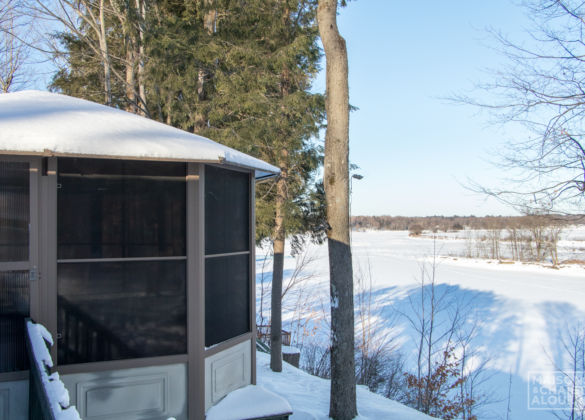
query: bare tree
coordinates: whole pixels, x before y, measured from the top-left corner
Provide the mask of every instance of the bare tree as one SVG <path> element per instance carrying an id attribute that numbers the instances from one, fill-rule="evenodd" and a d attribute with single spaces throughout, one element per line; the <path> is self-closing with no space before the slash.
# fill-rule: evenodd
<path id="1" fill-rule="evenodd" d="M 369 260 L 363 265 L 357 265 L 355 277 L 355 293 L 357 316 L 356 327 L 356 383 L 366 385 L 372 392 L 383 393 L 388 396 L 399 397 L 399 392 L 404 385 L 402 376 L 404 363 L 400 354 L 392 331 L 395 326 L 396 317 L 386 318 L 382 317 L 382 308 L 375 298 L 371 266 Z"/>
<path id="2" fill-rule="evenodd" d="M 146 99 L 144 67 L 146 59 L 145 50 L 146 0 L 134 0 L 134 2 L 121 2 L 118 0 L 109 0 L 111 14 L 117 18 L 123 31 L 124 39 L 125 58 L 120 60 L 125 68 L 125 83 L 126 111 L 136 113 L 145 116 L 149 116 Z"/>
<path id="3" fill-rule="evenodd" d="M 29 55 L 29 49 L 27 44 L 24 40 L 24 36 L 23 32 L 26 25 L 21 19 L 20 4 L 17 0 L 2 0 L 0 3 L 0 93 L 6 93 L 25 82 L 23 75 L 23 67 Z"/>
<path id="4" fill-rule="evenodd" d="M 337 26 L 337 0 L 320 0 L 317 12 L 318 26 L 326 57 L 326 98 L 327 128 L 325 142 L 324 174 L 327 220 L 329 227 L 327 232 L 329 257 L 331 303 L 331 330 L 332 334 L 331 357 L 331 387 L 329 416 L 335 419 L 352 419 L 357 415 L 356 400 L 356 388 L 354 372 L 354 326 L 353 277 L 349 225 L 349 104 L 348 67 L 346 43 L 339 33 Z"/>
<path id="5" fill-rule="evenodd" d="M 101 59 L 103 70 L 103 86 L 104 102 L 107 106 L 112 104 L 112 74 L 122 80 L 126 79 L 114 69 L 109 49 L 109 42 L 106 19 L 113 11 L 110 3 L 106 0 L 56 0 L 49 2 L 41 0 L 28 0 L 27 5 L 28 13 L 38 19 L 44 19 L 63 28 L 77 37 L 88 46 L 93 53 Z M 48 43 L 44 51 L 56 55 L 64 54 L 56 45 Z M 93 36 L 87 36 L 86 27 L 90 29 Z"/>
<path id="6" fill-rule="evenodd" d="M 585 100 L 585 5 L 581 0 L 530 0 L 523 2 L 534 24 L 529 34 L 530 43 L 511 40 L 500 34 L 495 35 L 509 63 L 508 67 L 494 72 L 495 81 L 481 86 L 493 100 L 481 100 L 459 96 L 457 100 L 491 109 L 500 122 L 517 122 L 528 128 L 532 134 L 526 139 L 512 142 L 496 163 L 502 168 L 512 170 L 507 188 L 497 188 L 477 186 L 473 188 L 496 197 L 522 210 L 545 212 L 582 213 L 585 203 L 585 133 L 584 128 Z"/>
<path id="7" fill-rule="evenodd" d="M 554 413 L 558 419 L 577 420 L 581 420 L 585 419 L 585 395 L 583 390 L 583 386 L 585 382 L 585 328 L 581 323 L 571 328 L 567 328 L 565 333 L 560 339 L 561 348 L 563 351 L 562 365 L 558 365 L 557 363 L 553 362 L 556 368 L 561 374 L 563 378 L 563 382 L 557 385 L 557 392 L 564 394 L 567 407 L 559 412 Z M 551 361 L 554 359 L 549 356 Z"/>
<path id="8" fill-rule="evenodd" d="M 405 402 L 418 410 L 444 419 L 463 418 L 469 420 L 476 419 L 475 411 L 480 404 L 485 403 L 484 393 L 478 389 L 486 380 L 484 373 L 487 360 L 476 362 L 482 358 L 473 348 L 473 340 L 477 333 L 477 325 L 470 311 L 474 301 L 462 301 L 449 294 L 448 288 L 441 290 L 437 283 L 437 251 L 434 245 L 431 263 L 421 263 L 419 276 L 420 294 L 410 297 L 410 311 L 403 314 L 415 333 L 417 359 L 414 373 L 406 373 L 407 385 Z"/>

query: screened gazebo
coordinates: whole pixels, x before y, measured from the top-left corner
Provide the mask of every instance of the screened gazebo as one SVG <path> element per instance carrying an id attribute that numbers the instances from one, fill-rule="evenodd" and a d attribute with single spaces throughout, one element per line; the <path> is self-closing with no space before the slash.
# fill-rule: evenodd
<path id="1" fill-rule="evenodd" d="M 276 167 L 206 139 L 136 115 L 86 101 L 48 92 L 28 91 L 0 95 L 0 418 L 27 419 L 28 372 L 23 321 L 27 316 L 46 326 L 56 340 L 51 355 L 75 405 L 83 419 L 199 419 L 226 394 L 255 381 L 254 218 L 254 183 L 279 173 Z"/>

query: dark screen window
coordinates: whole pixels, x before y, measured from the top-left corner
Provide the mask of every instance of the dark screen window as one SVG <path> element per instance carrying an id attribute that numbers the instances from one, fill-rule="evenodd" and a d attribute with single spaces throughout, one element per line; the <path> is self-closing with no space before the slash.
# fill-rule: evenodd
<path id="1" fill-rule="evenodd" d="M 29 205 L 29 164 L 25 162 L 0 162 L 0 262 L 28 261 L 29 255 L 29 222 L 30 218 Z"/>
<path id="2" fill-rule="evenodd" d="M 249 174 L 206 165 L 205 174 L 205 243 L 206 255 L 220 254 L 245 251 L 249 251 L 249 219 L 250 215 Z"/>
<path id="3" fill-rule="evenodd" d="M 186 256 L 186 194 L 185 179 L 186 169 L 185 164 L 88 159 L 60 159 L 59 164 L 58 221 L 58 259 L 65 259 Z"/>
<path id="4" fill-rule="evenodd" d="M 184 260 L 169 261 L 66 263 L 58 266 L 58 329 L 63 339 L 58 348 L 58 363 L 64 364 L 181 354 L 186 353 L 186 269 Z"/>
<path id="5" fill-rule="evenodd" d="M 29 163 L 0 161 L 0 268 L 3 263 L 28 262 L 29 258 L 29 231 L 30 215 L 29 198 L 30 172 Z M 28 368 L 25 343 L 24 319 L 29 316 L 30 286 L 29 270 L 15 270 L 9 267 L 0 272 L 0 373 L 24 370 Z"/>
<path id="6" fill-rule="evenodd" d="M 58 364 L 68 364 L 183 354 L 187 353 L 186 326 L 186 164 L 171 163 L 67 158 L 58 160 L 59 173 L 58 182 L 58 330 L 61 337 L 58 341 Z"/>
<path id="7" fill-rule="evenodd" d="M 29 271 L 7 271 L 5 272 L 0 272 L 0 373 L 27 369 L 28 367 L 25 343 L 24 326 L 24 319 L 29 316 Z"/>
<path id="8" fill-rule="evenodd" d="M 205 345 L 208 347 L 246 333 L 250 331 L 250 243 L 250 179 L 249 174 L 206 165 L 205 174 L 205 248 L 206 252 L 205 267 Z"/>
<path id="9" fill-rule="evenodd" d="M 206 259 L 205 274 L 206 281 L 205 286 L 206 329 L 205 334 L 205 345 L 208 347 L 250 331 L 249 313 L 250 309 L 249 260 L 249 254 L 212 258 Z"/>

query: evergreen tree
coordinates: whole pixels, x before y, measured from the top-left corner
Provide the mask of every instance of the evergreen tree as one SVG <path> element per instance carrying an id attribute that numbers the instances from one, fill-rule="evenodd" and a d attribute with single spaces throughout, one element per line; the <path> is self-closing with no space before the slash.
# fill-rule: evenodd
<path id="1" fill-rule="evenodd" d="M 258 187 L 258 237 L 270 237 L 273 242 L 273 260 L 271 336 L 271 368 L 275 371 L 282 370 L 281 337 L 281 302 L 285 236 L 306 231 L 309 217 L 314 217 L 314 210 L 322 209 L 319 205 L 312 207 L 305 205 L 314 184 L 313 176 L 321 160 L 321 151 L 312 139 L 317 135 L 324 116 L 324 97 L 310 92 L 311 82 L 317 72 L 320 53 L 317 44 L 317 28 L 315 22 L 315 3 L 295 0 L 260 0 L 246 2 L 226 1 L 214 34 L 217 46 L 223 50 L 212 69 L 213 91 L 207 109 L 208 126 L 203 133 L 228 145 L 273 163 L 282 170 L 275 184 Z"/>
<path id="2" fill-rule="evenodd" d="M 268 237 L 272 238 L 274 251 L 272 324 L 273 370 L 281 370 L 281 296 L 285 236 L 323 228 L 322 188 L 315 187 L 314 175 L 322 160 L 322 152 L 315 140 L 324 117 L 324 97 L 310 91 L 311 83 L 317 72 L 320 52 L 317 42 L 318 31 L 315 20 L 316 2 L 312 0 L 158 0 L 141 10 L 139 0 L 111 0 L 107 16 L 108 44 L 114 76 L 111 89 L 113 106 L 145 114 L 171 125 L 205 136 L 274 164 L 282 170 L 275 182 L 259 185 L 257 189 L 257 240 Z M 71 95 L 99 101 L 103 83 L 102 60 L 83 38 L 96 36 L 88 30 L 81 33 L 64 32 L 58 36 L 66 51 L 66 66 L 54 78 L 52 87 Z M 296 245 L 302 244 L 302 236 L 297 236 Z"/>

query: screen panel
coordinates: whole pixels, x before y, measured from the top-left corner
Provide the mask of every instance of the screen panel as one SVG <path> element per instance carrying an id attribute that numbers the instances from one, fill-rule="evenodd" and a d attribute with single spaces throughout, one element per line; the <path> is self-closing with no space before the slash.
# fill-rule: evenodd
<path id="1" fill-rule="evenodd" d="M 205 169 L 205 243 L 206 255 L 249 251 L 250 183 L 249 173 L 239 172 L 207 165 Z"/>
<path id="2" fill-rule="evenodd" d="M 57 347 L 58 363 L 68 364 L 187 354 L 186 248 L 186 164 L 180 163 L 64 158 L 58 161 L 58 274 L 58 305 L 57 326 L 60 336 Z"/>
<path id="3" fill-rule="evenodd" d="M 250 299 L 249 268 L 249 254 L 222 257 L 207 258 L 205 262 L 205 346 L 208 347 L 226 340 L 251 331 L 250 324 Z"/>
<path id="4" fill-rule="evenodd" d="M 28 369 L 28 362 L 25 344 L 25 338 L 24 319 L 29 316 L 30 282 L 28 271 L 6 271 L 0 273 L 0 373 L 9 372 Z"/>
<path id="5" fill-rule="evenodd" d="M 58 259 L 153 257 L 186 256 L 186 167 L 184 163 L 143 162 L 89 159 L 59 159 L 58 221 Z"/>
<path id="6" fill-rule="evenodd" d="M 162 261 L 67 263 L 61 263 L 58 267 L 58 330 L 61 334 L 58 349 L 58 364 L 65 364 L 182 354 L 186 354 L 186 260 L 166 260 Z"/>
<path id="7" fill-rule="evenodd" d="M 29 194 L 30 171 L 28 162 L 14 162 L 0 161 L 0 262 L 29 261 L 29 225 L 30 221 Z"/>

